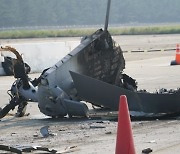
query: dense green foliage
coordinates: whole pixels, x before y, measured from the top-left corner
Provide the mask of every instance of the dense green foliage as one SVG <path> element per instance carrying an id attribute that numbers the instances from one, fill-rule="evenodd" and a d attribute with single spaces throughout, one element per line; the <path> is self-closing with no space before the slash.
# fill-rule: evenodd
<path id="1" fill-rule="evenodd" d="M 105 16 L 107 0 L 0 0 L 0 28 L 5 27 L 12 27 L 35 26 L 53 26 L 76 25 L 90 25 L 103 24 Z M 179 8 L 180 4 L 180 0 L 125 0 L 112 0 L 111 9 L 110 20 L 110 24 L 138 23 L 159 23 L 180 22 L 180 10 Z"/>

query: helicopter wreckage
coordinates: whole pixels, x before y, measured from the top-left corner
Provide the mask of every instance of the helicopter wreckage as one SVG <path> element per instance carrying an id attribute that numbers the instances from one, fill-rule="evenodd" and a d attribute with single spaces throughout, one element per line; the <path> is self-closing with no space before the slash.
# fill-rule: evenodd
<path id="1" fill-rule="evenodd" d="M 95 106 L 103 108 L 107 108 L 114 111 L 118 110 L 119 100 L 119 95 L 126 95 L 128 100 L 129 109 L 131 112 L 134 111 L 143 117 L 158 117 L 170 115 L 177 115 L 180 111 L 180 90 L 168 91 L 165 90 L 158 93 L 149 93 L 143 90 L 137 91 L 137 81 L 122 72 L 125 67 L 125 62 L 121 48 L 114 41 L 108 31 L 104 31 L 100 29 L 93 34 L 83 39 L 80 45 L 71 52 L 52 67 L 45 69 L 39 77 L 32 80 L 28 77 L 28 73 L 23 60 L 19 53 L 13 47 L 1 47 L 2 51 L 12 51 L 17 56 L 12 61 L 14 76 L 16 79 L 11 88 L 8 92 L 11 97 L 10 103 L 0 110 L 0 118 L 2 118 L 12 109 L 18 106 L 17 116 L 23 116 L 25 113 L 26 106 L 28 102 L 38 102 L 38 107 L 43 114 L 53 117 L 63 117 L 69 114 L 69 117 L 76 116 L 87 116 L 88 112 L 88 108 L 86 104 L 81 101 L 89 102 Z M 132 115 L 130 116 L 136 116 L 136 114 Z"/>
<path id="2" fill-rule="evenodd" d="M 120 46 L 115 43 L 107 29 L 108 25 L 108 19 L 110 3 L 110 0 L 108 2 L 105 26 L 104 30 L 100 29 L 91 35 L 83 38 L 78 46 L 52 67 L 45 69 L 39 77 L 34 79 L 29 78 L 28 74 L 30 69 L 16 49 L 8 46 L 6 47 L 1 47 L 1 51 L 8 51 L 13 52 L 17 58 L 11 59 L 11 63 L 14 77 L 16 79 L 11 88 L 8 92 L 11 98 L 10 102 L 0 110 L 0 118 L 3 118 L 11 110 L 18 106 L 17 116 L 23 116 L 28 102 L 38 102 L 39 110 L 45 115 L 53 117 L 63 117 L 68 115 L 69 117 L 76 116 L 88 116 L 88 107 L 83 101 L 88 102 L 96 106 L 103 108 L 107 108 L 114 111 L 118 111 L 119 99 L 119 95 L 125 95 L 127 96 L 130 113 L 134 112 L 139 113 L 139 116 L 144 117 L 160 117 L 169 115 L 170 116 L 178 115 L 180 112 L 180 90 L 169 91 L 165 91 L 158 93 L 149 93 L 143 90 L 139 91 L 137 89 L 137 85 L 136 80 L 126 74 L 122 73 L 125 68 L 125 60 Z M 131 114 L 131 116 L 137 116 L 135 115 Z"/>

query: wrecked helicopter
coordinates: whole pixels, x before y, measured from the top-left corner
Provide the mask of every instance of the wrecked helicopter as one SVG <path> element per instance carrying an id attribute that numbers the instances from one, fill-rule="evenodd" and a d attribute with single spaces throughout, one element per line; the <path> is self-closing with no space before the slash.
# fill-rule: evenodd
<path id="1" fill-rule="evenodd" d="M 45 115 L 53 117 L 63 117 L 67 115 L 70 117 L 75 116 L 88 116 L 88 108 L 86 104 L 81 101 L 88 102 L 96 106 L 113 110 L 118 110 L 119 95 L 126 95 L 128 100 L 129 110 L 143 113 L 147 116 L 153 113 L 154 115 L 163 114 L 175 114 L 180 112 L 180 92 L 178 91 L 171 93 L 164 93 L 160 94 L 143 92 L 144 91 L 137 91 L 137 84 L 135 80 L 122 72 L 125 67 L 125 61 L 121 47 L 115 43 L 108 31 L 108 24 L 110 5 L 111 1 L 108 0 L 105 25 L 104 30 L 100 29 L 91 35 L 83 38 L 78 46 L 52 67 L 45 69 L 39 77 L 34 79 L 29 78 L 27 69 L 26 68 L 23 59 L 16 49 L 8 46 L 6 47 L 1 47 L 1 51 L 8 51 L 12 52 L 17 56 L 12 61 L 13 74 L 16 79 L 11 88 L 8 92 L 11 98 L 10 102 L 0 110 L 0 118 L 2 118 L 11 110 L 18 106 L 17 116 L 23 116 L 28 102 L 38 102 L 39 110 Z"/>

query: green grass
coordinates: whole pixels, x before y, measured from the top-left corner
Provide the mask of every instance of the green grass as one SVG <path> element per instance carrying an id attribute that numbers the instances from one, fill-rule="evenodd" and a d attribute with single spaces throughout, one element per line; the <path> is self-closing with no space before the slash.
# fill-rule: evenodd
<path id="1" fill-rule="evenodd" d="M 94 29 L 69 29 L 65 30 L 12 30 L 4 31 L 0 31 L 0 39 L 15 39 L 20 38 L 18 39 L 25 38 L 38 38 L 55 37 L 69 37 L 82 36 L 91 34 L 96 30 Z"/>
<path id="2" fill-rule="evenodd" d="M 180 34 L 180 25 L 175 25 L 173 26 L 152 26 L 136 27 L 132 27 L 122 28 L 116 29 L 118 28 L 112 29 L 110 29 L 111 34 L 114 35 L 118 34 L 125 35 L 143 35 L 158 34 Z"/>
<path id="3" fill-rule="evenodd" d="M 55 30 L 16 30 L 0 31 L 0 39 L 11 39 L 32 38 L 38 38 L 57 37 L 77 37 L 82 36 L 89 35 L 96 31 L 98 29 L 94 28 L 81 28 L 77 29 L 73 29 Z M 169 26 L 148 26 L 124 27 L 119 27 L 109 28 L 110 33 L 113 35 L 141 35 L 160 34 L 180 34 L 180 25 L 171 25 Z"/>

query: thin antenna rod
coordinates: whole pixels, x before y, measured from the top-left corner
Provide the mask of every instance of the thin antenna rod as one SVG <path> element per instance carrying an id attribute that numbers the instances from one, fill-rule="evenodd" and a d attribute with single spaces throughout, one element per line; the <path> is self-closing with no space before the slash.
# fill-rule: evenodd
<path id="1" fill-rule="evenodd" d="M 111 0 L 108 0 L 107 6 L 106 17 L 105 22 L 104 31 L 107 31 L 108 27 L 109 17 L 110 8 Z"/>

